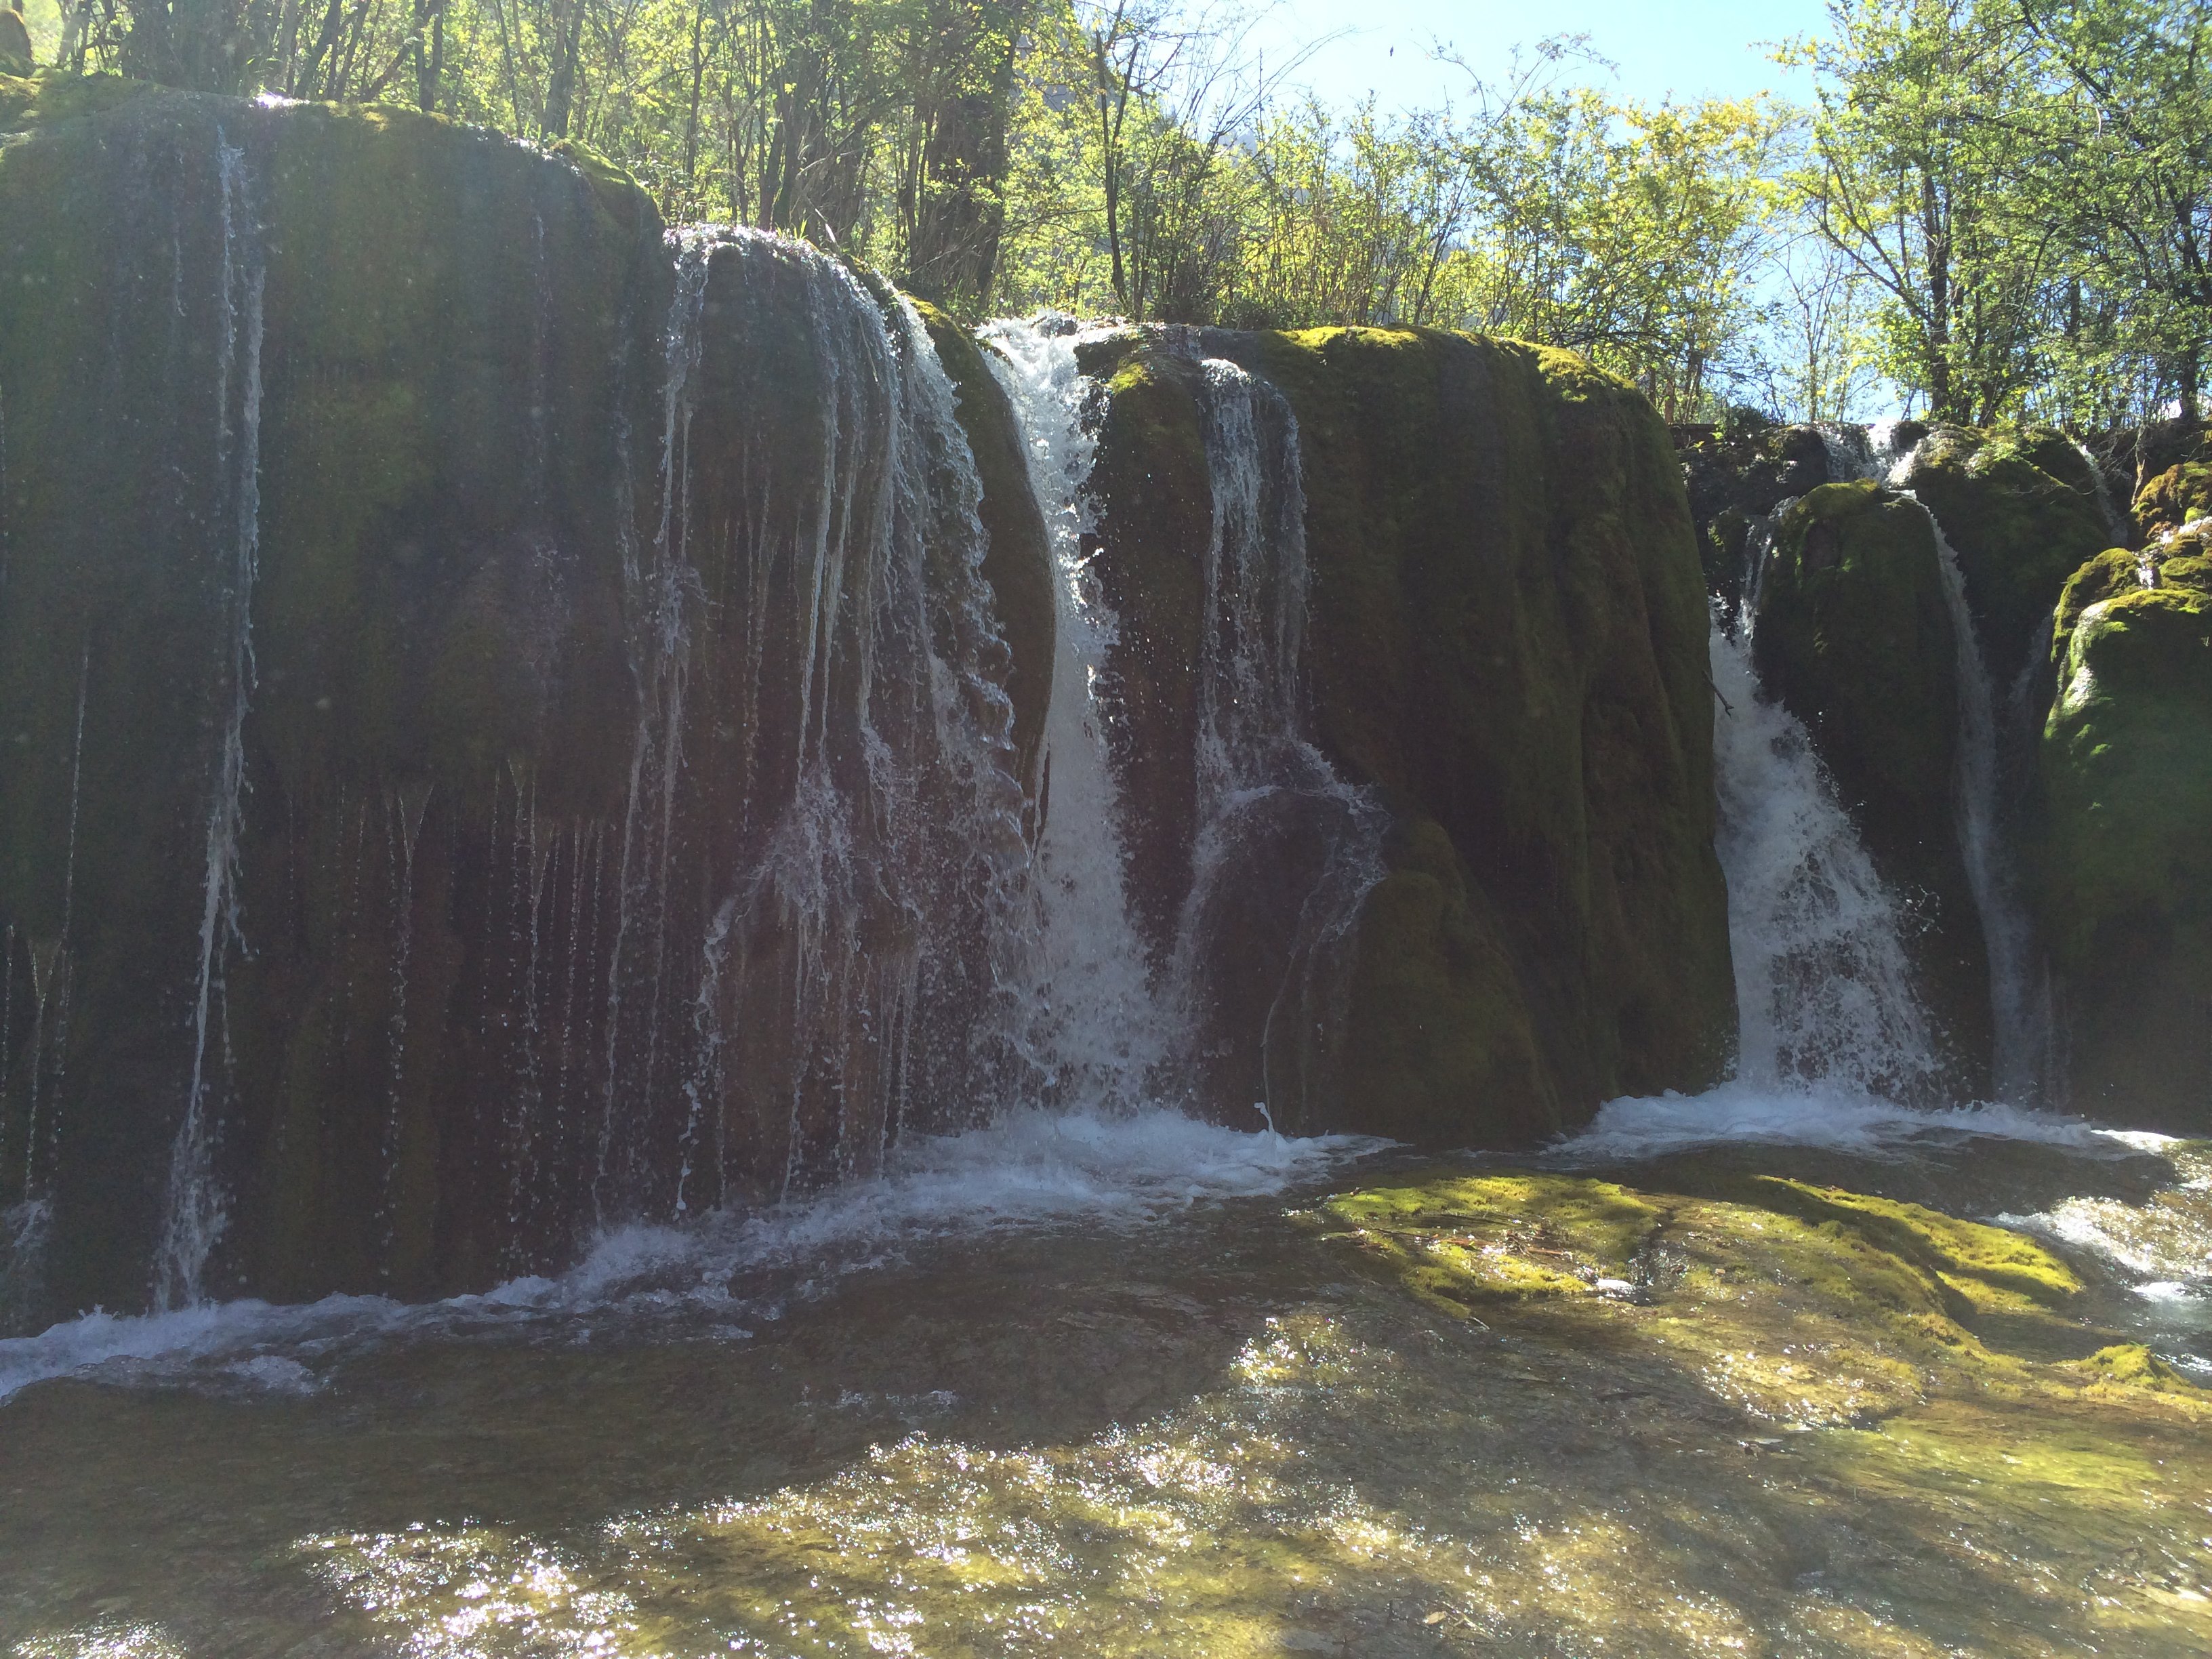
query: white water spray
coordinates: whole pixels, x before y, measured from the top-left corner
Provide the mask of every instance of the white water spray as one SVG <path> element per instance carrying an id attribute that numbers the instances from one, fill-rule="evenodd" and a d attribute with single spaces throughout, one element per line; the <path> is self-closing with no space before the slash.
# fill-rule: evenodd
<path id="1" fill-rule="evenodd" d="M 1748 618 L 1734 639 L 1717 627 L 1710 636 L 1710 665 L 1717 696 L 1715 733 L 1721 822 L 1717 845 L 1729 882 L 1730 930 L 1741 1031 L 1737 1080 L 1754 1085 L 1811 1087 L 1915 1102 L 1931 1095 L 1942 1075 L 1926 1015 L 1910 990 L 1910 964 L 1901 940 L 1907 912 L 1881 881 L 1799 721 L 1761 689 L 1751 659 Z"/>
<path id="2" fill-rule="evenodd" d="M 1142 945 L 1133 926 L 1123 885 L 1119 797 L 1096 692 L 1117 627 L 1084 554 L 1083 539 L 1093 521 L 1083 492 L 1092 465 L 1096 440 L 1083 421 L 1088 387 L 1077 362 L 1078 332 L 1072 319 L 1047 318 L 1033 322 L 998 321 L 984 331 L 993 371 L 1007 392 L 1027 448 L 1032 487 L 1047 524 L 1054 579 L 1055 641 L 1043 747 L 1048 806 L 1036 854 L 1036 889 L 1041 922 L 1031 1046 L 1052 1101 L 1132 1109 L 1170 1050 L 1172 1036 L 1151 996 Z"/>

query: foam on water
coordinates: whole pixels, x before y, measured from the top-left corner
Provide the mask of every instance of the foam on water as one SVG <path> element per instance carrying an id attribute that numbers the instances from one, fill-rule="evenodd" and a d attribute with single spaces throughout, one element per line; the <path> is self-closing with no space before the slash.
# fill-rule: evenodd
<path id="1" fill-rule="evenodd" d="M 1996 1103 L 1917 1109 L 1850 1088 L 1814 1085 L 1800 1087 L 1739 1079 L 1693 1097 L 1677 1094 L 1617 1099 L 1603 1106 L 1589 1126 L 1553 1148 L 1553 1157 L 1586 1162 L 1648 1158 L 1687 1149 L 1729 1143 L 1800 1146 L 1870 1155 L 1904 1156 L 1936 1138 L 1994 1137 L 2094 1151 L 2102 1146 L 2102 1132 L 2078 1119 Z"/>
<path id="2" fill-rule="evenodd" d="M 2148 1132 L 2100 1129 L 2093 1132 L 2098 1139 L 2166 1160 L 2174 1170 L 2175 1183 L 2145 1204 L 2132 1204 L 2106 1197 L 2072 1196 L 2042 1212 L 1994 1217 L 1999 1224 L 2026 1231 L 2093 1257 L 2129 1284 L 2137 1297 L 2162 1306 L 2185 1325 L 2212 1331 L 2212 1146 Z"/>
<path id="3" fill-rule="evenodd" d="M 94 1312 L 33 1337 L 0 1341 L 0 1401 L 40 1381 L 80 1374 L 113 1382 L 198 1384 L 297 1395 L 320 1385 L 314 1363 L 363 1340 L 410 1334 L 459 1335 L 583 1313 L 651 1315 L 684 1309 L 748 1316 L 730 1281 L 746 1272 L 798 1267 L 818 1282 L 882 1261 L 902 1249 L 936 1238 L 969 1237 L 1077 1222 L 1090 1229 L 1142 1226 L 1205 1202 L 1267 1196 L 1323 1178 L 1389 1144 L 1356 1135 L 1298 1138 L 1223 1128 L 1160 1108 L 1127 1113 L 1017 1111 L 988 1127 L 906 1142 L 884 1174 L 751 1215 L 717 1212 L 687 1226 L 628 1225 L 608 1231 L 575 1267 L 556 1278 L 520 1277 L 486 1292 L 412 1306 L 380 1297 L 336 1296 L 295 1307 L 246 1300 L 131 1317 Z"/>

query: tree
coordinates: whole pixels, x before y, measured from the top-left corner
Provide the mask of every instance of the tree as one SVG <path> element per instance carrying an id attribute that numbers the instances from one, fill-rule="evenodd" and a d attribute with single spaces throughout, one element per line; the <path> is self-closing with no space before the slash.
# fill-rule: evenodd
<path id="1" fill-rule="evenodd" d="M 1820 230 L 1883 295 L 1891 374 L 1923 394 L 1936 420 L 1987 422 L 2007 411 L 2033 378 L 2037 307 L 2063 252 L 2049 225 L 2034 223 L 2014 183 L 2027 171 L 2042 91 L 2017 20 L 1990 0 L 1839 0 L 1831 7 L 1832 37 L 1795 53 L 1820 76 L 1809 161 L 1793 181 Z"/>
<path id="2" fill-rule="evenodd" d="M 2070 228 L 2084 256 L 2070 288 L 2070 343 L 2081 356 L 2102 343 L 2106 358 L 2140 352 L 2156 360 L 2185 416 L 2200 419 L 2207 357 L 2212 355 L 2212 13 L 2198 0 L 2018 0 L 2018 16 L 2065 90 L 2045 132 L 2040 207 Z M 2085 299 L 2092 310 L 2090 332 L 2081 329 Z"/>

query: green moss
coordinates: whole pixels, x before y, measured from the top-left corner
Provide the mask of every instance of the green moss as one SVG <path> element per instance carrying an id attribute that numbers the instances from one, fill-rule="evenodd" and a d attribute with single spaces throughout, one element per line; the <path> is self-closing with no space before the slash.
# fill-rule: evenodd
<path id="1" fill-rule="evenodd" d="M 1349 1001 L 1348 1074 L 1357 1079 L 1358 1121 L 1372 1132 L 1412 1141 L 1435 1141 L 1468 1133 L 1468 1103 L 1488 1102 L 1486 1139 L 1532 1139 L 1559 1127 L 1563 1115 L 1500 922 L 1480 889 L 1473 887 L 1451 840 L 1433 819 L 1420 817 L 1403 826 L 1390 851 L 1394 869 L 1369 895 L 1360 921 L 1360 947 Z"/>
<path id="2" fill-rule="evenodd" d="M 25 76 L 0 73 L 0 144 L 12 135 L 26 135 L 66 122 L 88 118 L 143 98 L 159 95 L 156 88 L 115 75 L 99 73 L 80 76 L 47 68 Z"/>
<path id="3" fill-rule="evenodd" d="M 1711 1193 L 1642 1191 L 1581 1176 L 1517 1173 L 1442 1175 L 1331 1198 L 1316 1214 L 1322 1229 L 1428 1306 L 1469 1317 L 1511 1305 L 1553 1309 L 1574 1328 L 1603 1327 L 1606 1340 L 1647 1349 L 1694 1368 L 1715 1392 L 1762 1417 L 1802 1425 L 1861 1423 L 1911 1410 L 1936 1398 L 2069 1401 L 2090 1394 L 2139 1403 L 2154 1394 L 2212 1418 L 2212 1400 L 2137 1348 L 2094 1348 L 2101 1336 L 2068 1314 L 2081 1285 L 2063 1261 L 2024 1237 L 1890 1200 L 1767 1177 L 1726 1182 Z"/>
<path id="4" fill-rule="evenodd" d="M 2212 459 L 2180 462 L 2143 484 L 2133 504 L 2134 514 L 2144 535 L 2154 536 L 2175 530 L 2185 524 L 2212 516 Z"/>
<path id="5" fill-rule="evenodd" d="M 2136 556 L 2107 553 L 2075 575 L 2061 614 L 2072 626 L 2059 641 L 2057 692 L 2039 751 L 2047 812 L 2038 896 L 2055 964 L 2065 977 L 2073 1012 L 2074 1097 L 2183 1133 L 2204 1133 L 2212 1095 L 2212 1059 L 2202 1040 L 2203 1010 L 2212 999 L 2212 847 L 2203 831 L 2212 817 L 2212 562 L 2174 558 L 2156 568 L 2157 586 L 2143 587 Z"/>
<path id="6" fill-rule="evenodd" d="M 1851 1225 L 1886 1251 L 1948 1279 L 1966 1279 L 2051 1306 L 2060 1306 L 2082 1291 L 2081 1281 L 2067 1265 L 2032 1239 L 2006 1229 L 1960 1220 L 1917 1205 L 1775 1178 L 1759 1178 L 1758 1193 L 1775 1207 L 1793 1210 L 1814 1220 L 1839 1220 Z"/>
<path id="7" fill-rule="evenodd" d="M 1985 659 L 1999 684 L 2008 683 L 2035 646 L 2032 637 L 2072 572 L 2112 540 L 2088 465 L 2064 436 L 2045 429 L 1985 434 L 1946 428 L 1930 435 L 1915 453 L 1910 486 L 1936 516 L 1957 556 Z"/>
<path id="8" fill-rule="evenodd" d="M 2139 1344 L 2119 1344 L 2102 1348 L 2072 1366 L 2089 1379 L 2092 1389 L 2102 1385 L 2119 1389 L 2141 1389 L 2196 1402 L 2204 1400 L 2204 1390 Z"/>

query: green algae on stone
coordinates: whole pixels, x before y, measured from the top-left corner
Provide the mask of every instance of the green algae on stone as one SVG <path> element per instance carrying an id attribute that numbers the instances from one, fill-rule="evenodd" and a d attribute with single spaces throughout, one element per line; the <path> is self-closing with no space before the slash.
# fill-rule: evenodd
<path id="1" fill-rule="evenodd" d="M 2203 1014 L 2212 994 L 2212 561 L 2106 553 L 2083 568 L 2069 585 L 2057 636 L 2057 690 L 2039 747 L 2046 827 L 2039 849 L 2037 902 L 2071 1015 L 2070 1063 L 2075 1101 L 2181 1133 L 2203 1133 L 2212 1122 L 2212 1057 L 2203 1040 Z"/>
<path id="2" fill-rule="evenodd" d="M 2021 1405 L 2103 1401 L 2125 1413 L 2118 1426 L 2130 1432 L 2137 1416 L 2212 1422 L 2212 1397 L 2157 1361 L 2084 1323 L 2072 1310 L 2081 1285 L 2068 1266 L 2032 1239 L 1908 1204 L 1771 1177 L 1723 1180 L 1705 1193 L 1644 1190 L 1565 1174 L 1440 1175 L 1329 1199 L 1313 1217 L 1322 1233 L 1352 1247 L 1364 1264 L 1428 1307 L 1479 1322 L 1536 1320 L 1571 1339 L 1686 1366 L 1712 1395 L 1759 1419 L 1800 1428 L 1868 1426 L 1949 1400 Z"/>

